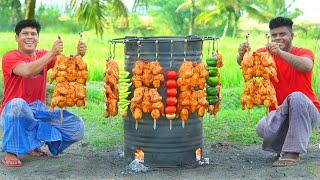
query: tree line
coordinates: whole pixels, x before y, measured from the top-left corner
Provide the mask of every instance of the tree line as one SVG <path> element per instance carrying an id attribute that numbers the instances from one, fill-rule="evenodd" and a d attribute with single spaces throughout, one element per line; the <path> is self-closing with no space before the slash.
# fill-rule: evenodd
<path id="1" fill-rule="evenodd" d="M 233 37 L 237 36 L 239 29 L 239 23 L 240 17 L 245 16 L 263 22 L 268 22 L 272 17 L 279 16 L 289 17 L 293 19 L 301 15 L 302 11 L 299 9 L 288 11 L 289 7 L 294 4 L 295 0 L 291 0 L 287 5 L 285 0 L 192 0 L 135 0 L 132 9 L 128 9 L 122 0 L 68 0 L 68 6 L 70 9 L 70 14 L 77 22 L 82 24 L 86 28 L 94 29 L 97 34 L 102 36 L 106 29 L 112 27 L 122 31 L 140 31 L 140 33 L 155 33 L 154 30 L 165 27 L 167 28 L 160 31 L 167 31 L 174 35 L 199 34 L 209 33 L 214 29 L 220 32 L 222 37 L 229 35 Z M 13 24 L 21 19 L 38 18 L 37 15 L 41 9 L 36 7 L 36 0 L 25 0 L 23 4 L 18 0 L 0 0 L 1 9 L 0 14 L 1 15 L 0 22 L 3 25 L 5 21 L 11 22 Z M 148 29 L 148 25 L 144 25 L 138 18 L 142 16 L 147 17 L 152 17 L 153 27 Z"/>

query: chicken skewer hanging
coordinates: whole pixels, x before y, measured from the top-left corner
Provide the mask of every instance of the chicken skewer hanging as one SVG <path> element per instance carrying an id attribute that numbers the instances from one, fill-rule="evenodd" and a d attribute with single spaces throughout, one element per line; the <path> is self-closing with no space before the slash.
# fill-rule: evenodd
<path id="1" fill-rule="evenodd" d="M 51 98 L 50 111 L 52 111 L 57 105 L 60 109 L 60 118 L 63 119 L 63 108 L 67 107 L 71 107 L 75 105 L 80 107 L 85 105 L 86 89 L 85 85 L 86 83 L 88 73 L 87 70 L 87 64 L 83 61 L 81 56 L 73 56 L 67 57 L 62 54 L 57 56 L 55 65 L 52 70 L 52 76 L 51 74 L 50 84 L 54 81 L 57 82 L 54 88 L 52 99 Z"/>
<path id="2" fill-rule="evenodd" d="M 271 79 L 278 83 L 278 81 L 275 62 L 273 58 L 269 52 L 251 52 L 249 49 L 245 54 L 241 63 L 241 67 L 243 76 L 246 82 L 245 83 L 243 94 L 241 98 L 242 109 L 251 109 L 255 105 L 263 105 L 267 107 L 267 113 L 270 106 L 278 107 L 275 91 L 273 86 L 271 82 Z M 269 37 L 266 33 L 267 42 L 269 42 Z M 248 34 L 245 39 L 248 41 Z"/>
<path id="3" fill-rule="evenodd" d="M 164 80 L 163 72 L 163 68 L 157 60 L 149 62 L 145 60 L 145 61 L 140 60 L 140 41 L 137 41 L 138 49 L 138 60 L 136 61 L 132 70 L 132 81 L 134 89 L 134 96 L 130 104 L 130 109 L 136 122 L 136 130 L 138 126 L 138 122 L 142 117 L 142 113 L 150 113 L 154 121 L 154 130 L 156 127 L 156 120 L 158 120 L 163 112 L 163 107 L 162 98 L 158 93 L 156 88 L 160 87 L 161 84 Z M 155 89 L 150 88 L 154 87 Z M 157 51 L 156 56 L 157 58 Z"/>

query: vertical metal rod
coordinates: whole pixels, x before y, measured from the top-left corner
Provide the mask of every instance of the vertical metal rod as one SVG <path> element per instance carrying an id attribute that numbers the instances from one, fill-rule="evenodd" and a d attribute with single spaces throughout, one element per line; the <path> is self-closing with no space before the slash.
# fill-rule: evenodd
<path id="1" fill-rule="evenodd" d="M 218 54 L 218 48 L 219 40 L 217 38 L 216 43 L 216 51 Z"/>
<path id="2" fill-rule="evenodd" d="M 213 39 L 212 42 L 213 40 L 212 49 L 212 53 L 215 52 L 215 44 L 217 40 Z"/>
<path id="3" fill-rule="evenodd" d="M 155 42 L 156 47 L 155 45 L 155 52 L 156 60 L 158 60 L 158 47 L 159 49 L 158 44 L 159 46 L 158 41 L 157 39 Z"/>
<path id="4" fill-rule="evenodd" d="M 267 40 L 267 45 L 270 41 L 270 36 L 267 32 L 265 35 L 265 36 Z"/>
<path id="5" fill-rule="evenodd" d="M 200 56 L 200 61 L 202 61 L 203 55 L 202 50 Z M 203 37 L 201 42 L 202 46 L 201 44 L 202 48 L 204 44 L 204 39 Z"/>
<path id="6" fill-rule="evenodd" d="M 112 57 L 111 46 L 111 42 L 109 42 L 109 48 L 108 59 L 111 59 Z"/>
<path id="7" fill-rule="evenodd" d="M 246 43 L 249 43 L 249 35 L 251 34 L 248 33 L 245 35 Z"/>
<path id="8" fill-rule="evenodd" d="M 185 39 L 184 42 L 184 61 L 186 61 L 187 51 L 187 39 Z"/>
<path id="9" fill-rule="evenodd" d="M 211 40 L 209 40 L 208 43 L 208 58 L 210 55 L 210 50 L 211 44 Z"/>
<path id="10" fill-rule="evenodd" d="M 170 40 L 170 58 L 171 56 L 170 62 L 169 69 L 172 69 L 173 63 L 173 40 Z"/>
<path id="11" fill-rule="evenodd" d="M 139 61 L 140 59 L 140 45 L 141 47 L 140 41 L 137 41 L 137 45 L 138 47 L 137 51 L 138 55 L 137 53 L 138 59 Z"/>
<path id="12" fill-rule="evenodd" d="M 113 58 L 112 58 L 114 61 L 115 57 L 115 53 L 116 55 L 115 51 L 116 47 L 116 43 L 113 43 Z"/>

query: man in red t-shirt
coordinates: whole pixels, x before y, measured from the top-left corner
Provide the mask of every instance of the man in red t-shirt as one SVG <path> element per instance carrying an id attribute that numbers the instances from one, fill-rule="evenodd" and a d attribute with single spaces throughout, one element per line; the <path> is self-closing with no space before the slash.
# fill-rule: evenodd
<path id="1" fill-rule="evenodd" d="M 82 119 L 67 111 L 63 111 L 63 115 L 64 119 L 60 122 L 58 109 L 51 114 L 45 105 L 46 91 L 46 83 L 47 71 L 54 66 L 56 56 L 60 54 L 63 50 L 63 42 L 59 37 L 53 44 L 52 49 L 48 51 L 36 49 L 39 40 L 40 24 L 34 20 L 22 20 L 16 25 L 15 30 L 16 35 L 15 38 L 18 46 L 17 50 L 10 51 L 5 54 L 2 59 L 2 67 L 4 79 L 4 94 L 0 108 L 1 120 L 0 124 L 3 128 L 2 149 L 6 153 L 1 162 L 8 167 L 21 167 L 22 163 L 19 157 L 27 154 L 33 156 L 42 156 L 48 154 L 41 149 L 41 145 L 47 144 L 51 153 L 55 155 L 59 154 L 66 148 L 83 137 L 84 126 Z M 87 47 L 83 41 L 79 41 L 76 54 L 84 56 Z"/>
<path id="2" fill-rule="evenodd" d="M 292 41 L 294 34 L 292 28 L 293 23 L 291 19 L 282 17 L 276 17 L 269 22 L 269 26 L 271 37 L 271 43 L 268 43 L 265 48 L 258 49 L 258 52 L 269 51 L 273 57 L 276 64 L 278 82 L 272 81 L 273 86 L 274 86 L 279 107 L 276 111 L 274 107 L 270 107 L 270 113 L 265 117 L 261 119 L 257 125 L 257 134 L 264 139 L 263 144 L 263 149 L 277 154 L 279 158 L 272 165 L 277 167 L 293 165 L 298 162 L 300 153 L 305 153 L 308 145 L 310 135 L 312 130 L 320 120 L 320 105 L 312 89 L 312 72 L 314 61 L 314 55 L 312 51 L 307 49 L 296 47 L 292 45 Z M 244 43 L 239 45 L 237 61 L 240 66 L 245 53 L 250 47 L 248 43 Z"/>

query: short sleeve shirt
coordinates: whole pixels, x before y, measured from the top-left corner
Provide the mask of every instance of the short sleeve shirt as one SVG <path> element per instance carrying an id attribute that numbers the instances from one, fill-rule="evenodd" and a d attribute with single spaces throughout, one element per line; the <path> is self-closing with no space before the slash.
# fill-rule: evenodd
<path id="1" fill-rule="evenodd" d="M 18 64 L 23 62 L 28 63 L 33 62 L 31 61 L 36 61 L 47 53 L 47 51 L 43 50 L 36 51 L 36 57 L 34 58 L 22 55 L 17 49 L 12 51 L 8 52 L 3 56 L 2 61 L 2 67 L 4 82 L 4 94 L 3 99 L 1 105 L 0 111 L 1 113 L 5 104 L 9 101 L 14 98 L 20 98 L 24 99 L 28 104 L 36 100 L 41 100 L 39 101 L 45 102 L 46 94 L 46 83 L 47 71 L 54 66 L 55 61 L 54 60 L 47 64 L 40 73 L 31 77 L 23 77 L 13 74 L 13 70 Z"/>
<path id="2" fill-rule="evenodd" d="M 277 75 L 279 82 L 271 81 L 274 86 L 276 93 L 278 104 L 281 105 L 287 96 L 293 92 L 299 91 L 306 95 L 313 103 L 320 112 L 320 105 L 312 88 L 312 71 L 306 72 L 300 72 L 294 68 L 284 60 L 279 57 L 275 55 L 272 55 L 275 61 L 277 70 Z M 307 57 L 314 61 L 314 55 L 312 51 L 304 48 L 292 47 L 291 54 L 303 57 Z M 267 51 L 266 48 L 261 48 L 257 52 Z M 271 110 L 275 108 L 272 106 Z"/>

